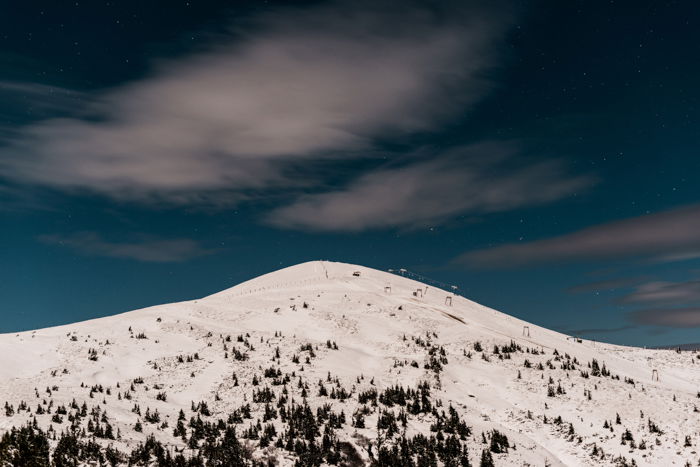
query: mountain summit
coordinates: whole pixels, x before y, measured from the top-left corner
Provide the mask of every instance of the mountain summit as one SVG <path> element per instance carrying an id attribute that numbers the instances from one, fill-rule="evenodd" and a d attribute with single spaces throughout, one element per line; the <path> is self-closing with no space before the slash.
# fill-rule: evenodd
<path id="1" fill-rule="evenodd" d="M 25 456 L 36 455 L 52 465 L 100 464 L 111 465 L 594 465 L 698 465 L 700 362 L 698 353 L 623 347 L 579 339 L 536 326 L 442 290 L 401 276 L 351 264 L 312 261 L 270 273 L 201 299 L 146 308 L 110 317 L 22 333 L 0 335 L 0 402 L 6 405 L 0 417 L 0 465 L 21 465 Z"/>

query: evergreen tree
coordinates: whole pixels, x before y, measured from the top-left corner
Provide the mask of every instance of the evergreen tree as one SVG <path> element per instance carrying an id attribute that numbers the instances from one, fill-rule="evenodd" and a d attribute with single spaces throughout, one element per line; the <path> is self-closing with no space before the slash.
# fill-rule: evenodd
<path id="1" fill-rule="evenodd" d="M 480 463 L 480 467 L 495 467 L 495 465 L 490 451 L 486 449 L 485 448 L 482 452 Z"/>
<path id="2" fill-rule="evenodd" d="M 19 429 L 13 428 L 4 434 L 0 440 L 0 465 L 4 465 L 28 467 L 50 467 L 49 452 L 49 443 L 46 434 L 38 428 L 29 424 Z"/>

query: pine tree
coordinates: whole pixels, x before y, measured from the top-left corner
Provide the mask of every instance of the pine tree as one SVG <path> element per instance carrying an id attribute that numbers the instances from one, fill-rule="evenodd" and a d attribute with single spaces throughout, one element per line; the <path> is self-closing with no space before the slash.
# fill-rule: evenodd
<path id="1" fill-rule="evenodd" d="M 480 467 L 495 467 L 495 465 L 490 451 L 486 449 L 485 448 L 482 452 L 480 463 Z"/>

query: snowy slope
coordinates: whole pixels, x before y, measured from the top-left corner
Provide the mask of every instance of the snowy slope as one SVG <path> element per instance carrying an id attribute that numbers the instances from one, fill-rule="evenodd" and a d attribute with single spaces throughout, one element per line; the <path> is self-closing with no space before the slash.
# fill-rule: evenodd
<path id="1" fill-rule="evenodd" d="M 360 405 L 355 395 L 373 386 L 380 391 L 395 384 L 415 388 L 421 380 L 431 383 L 433 400 L 454 406 L 472 429 L 469 444 L 471 464 L 478 465 L 484 441 L 494 429 L 506 435 L 512 447 L 507 453 L 493 454 L 496 465 L 616 465 L 623 458 L 638 465 L 698 465 L 700 436 L 700 398 L 700 360 L 697 353 L 622 347 L 577 339 L 534 325 L 410 279 L 356 265 L 315 261 L 272 272 L 202 299 L 147 308 L 105 318 L 24 333 L 0 335 L 0 404 L 18 405 L 25 400 L 32 412 L 16 411 L 9 417 L 0 412 L 0 433 L 36 417 L 41 427 L 61 428 L 49 414 L 35 415 L 37 405 L 52 401 L 54 407 L 72 402 L 101 405 L 122 436 L 112 444 L 126 451 L 152 434 L 175 450 L 186 445 L 171 432 L 181 408 L 190 417 L 193 402 L 206 401 L 214 419 L 223 417 L 252 398 L 254 376 L 264 381 L 263 370 L 273 365 L 286 374 L 294 372 L 290 391 L 298 397 L 295 381 L 301 376 L 309 383 L 308 403 L 314 407 L 329 402 L 350 417 Z M 367 441 L 376 438 L 377 408 L 373 407 L 364 429 L 346 425 L 341 433 L 369 463 Z M 318 395 L 318 380 L 327 381 L 328 373 L 354 396 L 342 402 Z M 132 411 L 134 404 L 157 411 L 169 427 L 143 422 L 143 432 L 133 431 L 135 422 L 144 419 Z M 442 346 L 447 362 L 438 373 L 426 367 L 429 346 Z M 407 431 L 431 435 L 428 414 L 410 418 Z M 589 364 L 595 358 L 612 376 L 592 376 Z M 505 346 L 512 342 L 520 348 L 503 358 L 504 352 L 494 353 L 494 345 Z M 316 355 L 307 364 L 301 347 L 311 342 Z M 292 464 L 293 456 L 281 450 L 277 453 L 280 463 Z M 233 359 L 233 348 L 248 355 L 245 361 Z M 620 442 L 627 428 L 635 441 Z M 237 341 L 241 335 L 255 350 Z M 168 394 L 165 401 L 156 399 L 158 393 Z M 336 342 L 338 349 L 328 348 L 327 341 Z M 663 433 L 649 431 L 653 423 Z M 119 398 L 128 390 L 132 399 Z M 90 397 L 91 387 L 102 386 Z M 548 388 L 562 390 L 550 396 Z M 474 350 L 477 341 L 484 350 Z M 234 387 L 233 373 L 240 384 Z"/>

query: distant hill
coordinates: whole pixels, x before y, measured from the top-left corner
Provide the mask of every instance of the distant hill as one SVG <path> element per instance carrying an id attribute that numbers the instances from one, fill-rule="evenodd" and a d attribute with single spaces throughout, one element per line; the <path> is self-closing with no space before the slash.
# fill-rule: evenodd
<path id="1" fill-rule="evenodd" d="M 685 344 L 676 345 L 668 346 L 661 346 L 656 348 L 663 349 L 667 349 L 672 350 L 679 349 L 687 351 L 691 351 L 700 350 L 700 343 L 689 343 Z"/>

